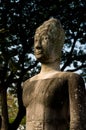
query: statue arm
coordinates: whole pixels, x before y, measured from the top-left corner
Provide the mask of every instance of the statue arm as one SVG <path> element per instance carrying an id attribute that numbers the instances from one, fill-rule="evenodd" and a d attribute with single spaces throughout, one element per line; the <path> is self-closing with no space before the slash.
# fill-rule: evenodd
<path id="1" fill-rule="evenodd" d="M 85 130 L 86 128 L 85 123 L 86 125 L 86 110 L 85 106 L 86 108 L 85 103 L 85 85 L 83 80 L 81 76 L 76 74 L 72 74 L 70 77 L 69 82 L 69 94 L 70 110 L 70 130 Z"/>

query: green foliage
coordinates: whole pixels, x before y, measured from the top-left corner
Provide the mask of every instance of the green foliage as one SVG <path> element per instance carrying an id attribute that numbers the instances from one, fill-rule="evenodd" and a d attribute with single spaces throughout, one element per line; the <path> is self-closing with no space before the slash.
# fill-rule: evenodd
<path id="1" fill-rule="evenodd" d="M 86 69 L 86 39 L 85 40 L 86 34 L 85 30 L 86 26 L 86 22 L 85 18 L 86 14 L 85 7 L 86 3 L 85 0 L 80 0 L 76 1 L 74 0 L 70 1 L 62 0 L 55 1 L 51 0 L 33 0 L 29 1 L 23 0 L 12 0 L 6 1 L 1 1 L 0 6 L 0 59 L 0 74 L 1 72 L 0 79 L 1 79 L 0 84 L 0 92 L 4 89 L 8 89 L 11 93 L 14 93 L 18 100 L 18 110 L 21 111 L 24 109 L 19 108 L 23 108 L 22 99 L 22 91 L 21 86 L 22 82 L 39 72 L 40 68 L 40 66 L 33 56 L 33 45 L 34 41 L 33 39 L 35 31 L 36 28 L 44 21 L 50 18 L 51 17 L 59 18 L 65 30 L 66 37 L 65 40 L 65 44 L 62 51 L 62 58 L 61 62 L 62 70 L 71 71 L 73 71 L 82 70 L 80 71 L 84 79 L 86 80 L 86 73 L 85 75 Z M 19 116 L 16 109 L 16 116 L 15 115 L 13 120 L 9 115 L 10 121 L 12 124 L 16 118 L 17 114 Z M 21 118 L 20 116 L 21 120 L 25 114 L 24 110 L 23 114 Z M 19 125 L 15 125 L 15 130 L 18 126 Z M 15 106 L 13 106 L 14 110 L 15 110 Z"/>
<path id="2" fill-rule="evenodd" d="M 12 123 L 17 115 L 18 111 L 18 105 L 16 97 L 12 94 L 8 93 L 7 95 L 7 99 L 8 109 L 9 118 L 9 122 Z"/>

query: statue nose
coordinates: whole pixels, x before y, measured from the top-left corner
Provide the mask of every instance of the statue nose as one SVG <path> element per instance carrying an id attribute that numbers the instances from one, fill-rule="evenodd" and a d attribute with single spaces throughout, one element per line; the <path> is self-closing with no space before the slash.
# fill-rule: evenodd
<path id="1" fill-rule="evenodd" d="M 35 47 L 36 49 L 40 49 L 42 46 L 41 47 L 41 42 L 39 40 L 37 43 L 36 41 Z"/>

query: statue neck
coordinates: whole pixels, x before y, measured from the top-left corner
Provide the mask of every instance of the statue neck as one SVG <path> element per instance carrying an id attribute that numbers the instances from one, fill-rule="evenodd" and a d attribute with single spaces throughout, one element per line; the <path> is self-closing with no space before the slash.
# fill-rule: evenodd
<path id="1" fill-rule="evenodd" d="M 41 68 L 41 69 L 40 73 L 33 77 L 31 80 L 35 80 L 46 79 L 51 78 L 56 74 L 60 72 L 60 62 L 56 62 L 58 61 L 51 63 L 52 62 L 48 63 L 42 63 Z"/>
<path id="2" fill-rule="evenodd" d="M 49 73 L 56 72 L 60 71 L 60 63 L 61 62 L 57 61 L 55 62 L 51 63 L 53 62 L 49 63 L 44 63 L 46 64 L 42 63 L 41 70 L 40 74 L 45 73 Z"/>

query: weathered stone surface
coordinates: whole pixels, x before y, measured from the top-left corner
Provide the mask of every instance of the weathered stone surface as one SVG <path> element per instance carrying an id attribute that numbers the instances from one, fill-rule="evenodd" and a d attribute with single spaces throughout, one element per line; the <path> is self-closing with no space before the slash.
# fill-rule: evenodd
<path id="1" fill-rule="evenodd" d="M 71 73 L 58 72 L 60 73 L 55 73 L 52 77 L 45 79 L 45 78 L 37 80 L 35 76 L 35 80 L 31 79 L 27 80 L 24 84 L 24 88 L 23 99 L 25 105 L 27 109 L 26 122 L 26 130 L 36 130 L 34 129 L 41 130 L 66 130 L 69 126 L 70 124 L 71 130 L 85 130 L 85 108 L 84 103 L 85 105 L 84 97 L 85 93 L 84 84 L 82 79 L 79 75 Z"/>

